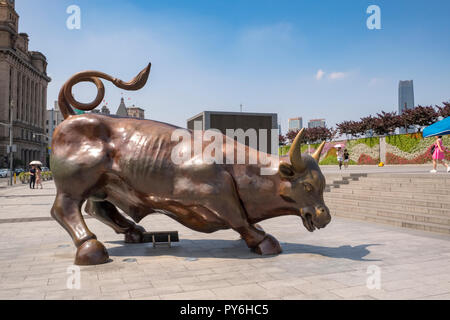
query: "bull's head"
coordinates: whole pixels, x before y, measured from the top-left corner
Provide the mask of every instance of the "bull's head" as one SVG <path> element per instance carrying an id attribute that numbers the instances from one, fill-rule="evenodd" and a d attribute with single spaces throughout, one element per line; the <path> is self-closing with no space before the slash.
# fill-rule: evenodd
<path id="1" fill-rule="evenodd" d="M 319 159 L 325 143 L 324 141 L 312 156 L 301 154 L 301 141 L 304 130 L 303 128 L 295 139 L 291 147 L 289 155 L 291 163 L 281 162 L 279 168 L 279 172 L 281 179 L 279 194 L 285 201 L 289 203 L 289 207 L 296 210 L 302 219 L 304 226 L 308 231 L 312 232 L 316 229 L 324 228 L 331 220 L 331 216 L 329 210 L 324 202 L 323 195 L 325 184 L 325 179 L 318 165 Z"/>

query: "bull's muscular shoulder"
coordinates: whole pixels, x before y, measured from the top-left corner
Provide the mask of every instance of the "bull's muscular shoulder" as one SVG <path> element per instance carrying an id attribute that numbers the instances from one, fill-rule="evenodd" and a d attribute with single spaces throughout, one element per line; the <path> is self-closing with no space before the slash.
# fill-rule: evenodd
<path id="1" fill-rule="evenodd" d="M 65 120 L 57 127 L 53 135 L 53 140 L 56 145 L 69 143 L 72 144 L 82 140 L 101 140 L 108 139 L 111 135 L 111 128 L 109 119 L 106 117 L 90 114 L 84 115 L 72 116 Z"/>

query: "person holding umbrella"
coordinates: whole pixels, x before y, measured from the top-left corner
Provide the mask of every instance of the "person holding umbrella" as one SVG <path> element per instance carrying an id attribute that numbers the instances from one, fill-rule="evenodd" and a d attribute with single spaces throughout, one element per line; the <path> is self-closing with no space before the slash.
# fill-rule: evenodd
<path id="1" fill-rule="evenodd" d="M 32 161 L 30 164 L 31 168 L 29 172 L 30 174 L 30 189 L 35 189 L 35 185 L 37 181 L 36 181 L 38 173 L 38 169 L 37 168 L 38 166 L 42 166 L 42 163 L 39 161 Z M 42 188 L 42 184 L 40 180 L 39 180 L 38 184 L 41 184 L 41 188 Z M 40 176 L 40 171 L 39 173 L 39 178 Z"/>
<path id="2" fill-rule="evenodd" d="M 36 175 L 36 170 L 34 165 L 32 165 L 30 171 L 29 170 L 30 176 L 30 189 L 35 189 Z"/>

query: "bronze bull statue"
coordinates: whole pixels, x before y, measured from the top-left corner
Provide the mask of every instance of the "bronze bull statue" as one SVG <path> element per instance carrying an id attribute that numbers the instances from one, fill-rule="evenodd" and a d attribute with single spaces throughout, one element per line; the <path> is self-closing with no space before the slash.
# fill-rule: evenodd
<path id="1" fill-rule="evenodd" d="M 301 140 L 303 131 L 298 134 L 290 150 L 290 163 L 277 161 L 274 175 L 261 175 L 261 169 L 268 164 L 221 164 L 190 160 L 176 164 L 171 160 L 171 155 L 178 142 L 171 141 L 173 132 L 182 129 L 162 122 L 90 114 L 76 115 L 72 107 L 85 111 L 94 110 L 104 98 L 104 87 L 100 78 L 110 81 L 118 87 L 127 90 L 138 90 L 144 86 L 150 73 L 150 65 L 128 84 L 101 72 L 89 71 L 76 74 L 64 84 L 60 92 L 58 102 L 65 121 L 57 127 L 53 135 L 51 163 L 57 193 L 51 212 L 52 217 L 70 234 L 77 248 L 75 265 L 92 265 L 106 263 L 109 259 L 108 252 L 86 225 L 81 210 L 87 200 L 85 211 L 109 226 L 117 233 L 124 234 L 126 243 L 141 243 L 145 229 L 136 224 L 147 215 L 157 212 L 165 214 L 187 227 L 200 232 L 210 233 L 225 229 L 232 229 L 238 232 L 251 250 L 260 255 L 274 255 L 282 252 L 279 242 L 256 225 L 260 221 L 284 215 L 300 216 L 307 231 L 323 228 L 330 222 L 331 216 L 323 198 L 325 179 L 318 165 L 324 142 L 313 155 L 301 155 Z M 80 103 L 73 98 L 72 88 L 75 84 L 86 81 L 92 82 L 98 87 L 97 98 L 90 104 Z M 268 155 L 241 144 L 222 134 L 224 147 L 232 143 L 232 148 L 245 147 L 247 160 L 249 155 L 260 157 Z M 119 212 L 119 208 L 134 221 L 127 219 Z"/>

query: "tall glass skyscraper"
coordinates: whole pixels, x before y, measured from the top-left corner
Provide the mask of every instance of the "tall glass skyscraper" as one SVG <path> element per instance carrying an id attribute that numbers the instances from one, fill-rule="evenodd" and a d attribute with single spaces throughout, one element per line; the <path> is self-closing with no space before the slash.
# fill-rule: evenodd
<path id="1" fill-rule="evenodd" d="M 406 109 L 410 109 L 414 108 L 414 93 L 413 80 L 408 80 L 406 81 L 400 81 L 399 84 L 399 105 L 398 114 L 401 115 Z M 400 132 L 398 132 L 402 134 L 407 132 L 404 128 L 400 128 Z M 408 129 L 408 132 L 414 132 L 414 128 L 411 128 L 411 130 Z"/>
<path id="2" fill-rule="evenodd" d="M 409 80 L 405 81 L 400 81 L 399 84 L 399 107 L 398 114 L 402 114 L 404 110 L 414 108 L 414 93 L 413 80 Z"/>

